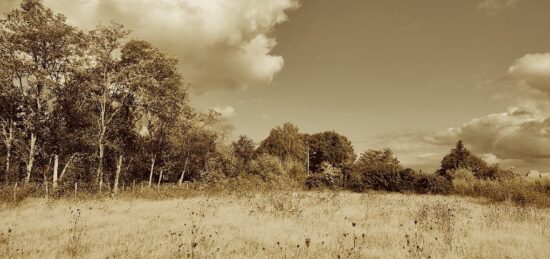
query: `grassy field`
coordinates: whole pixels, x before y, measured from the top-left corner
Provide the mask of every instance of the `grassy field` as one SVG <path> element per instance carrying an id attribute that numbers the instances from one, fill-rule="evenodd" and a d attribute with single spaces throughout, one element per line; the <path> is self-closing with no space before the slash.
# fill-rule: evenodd
<path id="1" fill-rule="evenodd" d="M 375 193 L 360 194 L 343 192 L 279 192 L 271 191 L 240 195 L 235 194 L 197 195 L 181 199 L 148 200 L 127 198 L 95 200 L 49 199 L 28 199 L 16 205 L 0 205 L 0 257 L 5 258 L 63 258 L 67 257 L 90 258 L 386 258 L 390 257 L 443 258 L 550 258 L 550 210 L 515 206 L 505 203 L 497 204 L 451 196 L 429 196 Z"/>

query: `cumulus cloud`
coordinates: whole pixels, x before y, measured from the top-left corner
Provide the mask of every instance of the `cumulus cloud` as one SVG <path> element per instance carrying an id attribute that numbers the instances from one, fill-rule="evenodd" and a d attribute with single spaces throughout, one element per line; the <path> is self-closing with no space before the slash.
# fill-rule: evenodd
<path id="1" fill-rule="evenodd" d="M 515 61 L 513 65 L 508 69 L 508 75 L 520 83 L 524 83 L 533 88 L 546 93 L 550 93 L 550 53 L 539 53 L 537 54 L 529 54 L 522 57 Z"/>
<path id="2" fill-rule="evenodd" d="M 494 90 L 516 94 L 513 104 L 504 112 L 490 114 L 472 119 L 460 125 L 442 131 L 430 132 L 405 132 L 391 133 L 377 137 L 368 144 L 372 147 L 379 148 L 389 147 L 394 150 L 404 164 L 411 167 L 432 170 L 436 169 L 443 156 L 453 147 L 458 140 L 463 140 L 468 148 L 490 164 L 497 163 L 507 167 L 513 167 L 523 170 L 535 169 L 550 171 L 550 101 L 548 97 L 550 93 L 550 54 L 528 54 L 514 61 L 504 76 L 504 80 L 497 80 L 496 85 L 501 84 L 502 88 Z"/>
<path id="3" fill-rule="evenodd" d="M 268 85 L 284 65 L 283 57 L 270 53 L 277 43 L 272 34 L 275 26 L 288 20 L 287 12 L 299 7 L 299 0 L 240 0 L 236 1 L 218 0 L 136 0 L 117 1 L 112 0 L 45 0 L 45 4 L 58 12 L 64 13 L 68 18 L 69 22 L 90 29 L 100 22 L 106 24 L 112 21 L 121 23 L 134 31 L 133 35 L 152 42 L 174 54 L 180 61 L 180 66 L 186 77 L 198 91 L 205 91 L 217 88 L 229 89 L 258 87 Z M 0 8 L 12 8 L 14 0 L 2 1 Z"/>
<path id="4" fill-rule="evenodd" d="M 486 153 L 488 154 L 483 154 L 481 157 L 483 160 L 489 164 L 496 164 L 502 161 L 501 159 L 500 159 L 495 155 L 491 153 Z"/>
<path id="5" fill-rule="evenodd" d="M 478 10 L 487 14 L 495 14 L 500 11 L 509 8 L 514 8 L 519 1 L 520 0 L 482 0 L 478 6 Z"/>
<path id="6" fill-rule="evenodd" d="M 537 91 L 539 96 L 523 91 L 524 95 L 516 98 L 517 105 L 510 106 L 506 112 L 491 114 L 473 119 L 455 128 L 450 128 L 445 131 L 430 134 L 422 140 L 433 145 L 451 145 L 460 139 L 468 143 L 473 151 L 482 155 L 489 162 L 504 162 L 508 161 L 512 164 L 521 164 L 535 166 L 541 166 L 550 159 L 550 101 L 547 97 L 550 90 L 550 53 L 545 54 L 530 54 L 517 59 L 509 68 L 506 75 L 508 83 L 518 88 Z M 509 89 L 507 85 L 505 89 Z"/>
<path id="7" fill-rule="evenodd" d="M 221 114 L 222 118 L 231 118 L 235 116 L 236 116 L 236 114 L 235 110 L 232 106 L 228 106 L 222 107 L 217 106 L 213 108 L 213 110 Z"/>

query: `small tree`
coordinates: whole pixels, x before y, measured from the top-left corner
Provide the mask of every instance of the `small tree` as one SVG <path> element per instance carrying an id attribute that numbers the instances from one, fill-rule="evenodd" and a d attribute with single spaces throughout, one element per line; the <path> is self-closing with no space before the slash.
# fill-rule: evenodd
<path id="1" fill-rule="evenodd" d="M 234 153 L 237 158 L 240 165 L 240 169 L 245 171 L 248 167 L 250 163 L 254 158 L 255 154 L 255 144 L 253 140 L 244 135 L 241 135 L 238 140 L 233 142 L 232 144 L 232 148 Z"/>
<path id="2" fill-rule="evenodd" d="M 314 134 L 307 137 L 307 141 L 309 146 L 309 154 L 310 170 L 314 172 L 320 172 L 323 162 L 326 162 L 337 168 L 342 169 L 352 164 L 356 158 L 352 144 L 345 136 L 339 134 L 334 131 L 325 132 Z"/>
<path id="3" fill-rule="evenodd" d="M 369 188 L 370 189 L 392 191 L 401 191 L 405 189 L 404 185 L 410 186 L 414 181 L 413 177 L 409 172 L 413 170 L 404 170 L 399 161 L 390 149 L 386 149 L 381 151 L 377 150 L 369 150 L 361 154 L 358 160 L 354 166 L 355 178 L 354 188 L 361 189 Z"/>
<path id="4" fill-rule="evenodd" d="M 473 172 L 474 176 L 479 178 L 488 167 L 487 163 L 480 158 L 474 155 L 468 150 L 464 146 L 462 141 L 458 141 L 455 147 L 451 150 L 449 154 L 444 157 L 441 162 L 441 167 L 438 171 L 438 174 L 447 178 L 450 179 L 452 178 L 448 171 L 451 171 L 461 169 L 465 169 Z"/>
<path id="5" fill-rule="evenodd" d="M 261 154 L 270 154 L 275 156 L 282 160 L 294 160 L 303 162 L 304 164 L 307 157 L 307 146 L 302 136 L 299 131 L 298 127 L 290 123 L 286 123 L 281 126 L 279 126 L 271 130 L 270 135 L 266 139 L 261 142 L 257 151 Z"/>

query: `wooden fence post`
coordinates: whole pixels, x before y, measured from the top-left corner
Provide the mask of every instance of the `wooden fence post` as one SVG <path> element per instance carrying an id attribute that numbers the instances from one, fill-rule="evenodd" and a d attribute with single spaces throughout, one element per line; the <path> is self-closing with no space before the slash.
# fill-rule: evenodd
<path id="1" fill-rule="evenodd" d="M 76 199 L 77 196 L 78 182 L 75 182 L 74 191 L 74 195 Z"/>

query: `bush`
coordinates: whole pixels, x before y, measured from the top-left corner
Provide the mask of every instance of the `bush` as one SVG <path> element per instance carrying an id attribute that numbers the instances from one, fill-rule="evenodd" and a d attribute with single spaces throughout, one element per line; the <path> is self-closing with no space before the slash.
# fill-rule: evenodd
<path id="1" fill-rule="evenodd" d="M 320 171 L 311 175 L 306 178 L 305 184 L 308 189 L 319 188 L 330 188 L 341 187 L 342 181 L 342 170 L 334 167 L 331 163 L 324 161 L 319 166 Z"/>
<path id="2" fill-rule="evenodd" d="M 455 170 L 446 170 L 448 171 L 444 174 L 448 175 L 451 179 L 456 180 L 466 180 L 470 181 L 471 180 L 475 180 L 474 174 L 470 171 L 466 169 L 459 169 Z"/>
<path id="3" fill-rule="evenodd" d="M 401 170 L 381 170 L 373 171 L 361 174 L 360 180 L 353 180 L 348 183 L 348 188 L 355 191 L 363 191 L 367 189 L 379 190 L 393 192 L 410 192 L 424 194 L 450 194 L 453 188 L 451 182 L 444 177 L 433 174 L 427 175 L 415 172 L 414 170 L 408 168 Z"/>
<path id="4" fill-rule="evenodd" d="M 364 186 L 364 189 L 368 189 L 381 190 L 395 192 L 407 192 L 414 191 L 415 182 L 417 178 L 416 173 L 411 169 L 406 169 L 404 170 L 378 170 L 362 174 L 362 182 Z"/>
<path id="5" fill-rule="evenodd" d="M 449 194 L 453 191 L 453 187 L 452 182 L 448 180 L 444 177 L 437 175 L 422 175 L 417 178 L 415 183 L 414 192 L 422 194 L 445 194 L 443 195 Z"/>
<path id="6" fill-rule="evenodd" d="M 270 182 L 276 180 L 275 178 L 279 177 L 283 177 L 286 175 L 286 171 L 281 160 L 277 157 L 272 155 L 266 154 L 262 154 L 256 159 L 251 162 L 250 170 L 249 173 L 258 176 L 266 182 Z"/>
<path id="7" fill-rule="evenodd" d="M 308 189 L 325 188 L 331 188 L 331 189 L 336 187 L 341 186 L 341 180 L 340 182 L 341 177 L 333 174 L 322 172 L 324 173 L 319 173 L 313 174 L 307 177 L 305 181 L 305 185 Z"/>
<path id="8" fill-rule="evenodd" d="M 282 161 L 283 166 L 286 173 L 290 180 L 298 182 L 303 183 L 307 176 L 306 169 L 302 162 L 300 162 L 294 159 L 289 159 Z"/>
<path id="9" fill-rule="evenodd" d="M 497 164 L 491 166 L 486 168 L 475 175 L 478 179 L 491 180 L 500 180 L 498 181 L 506 180 L 510 180 L 514 179 L 518 177 L 514 172 L 512 169 L 501 169 Z"/>
<path id="10" fill-rule="evenodd" d="M 539 180 L 531 181 L 520 178 L 514 178 L 516 179 L 503 180 L 499 181 L 483 180 L 476 179 L 472 180 L 454 180 L 453 183 L 454 193 L 460 195 L 475 197 L 483 197 L 496 202 L 510 201 L 520 206 L 531 205 L 542 207 L 546 207 L 550 206 L 550 181 L 546 180 Z"/>

